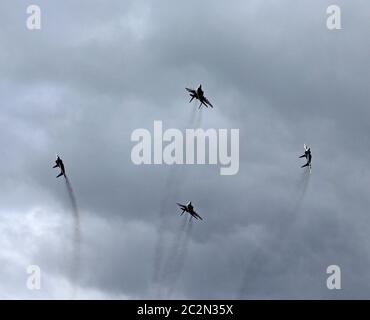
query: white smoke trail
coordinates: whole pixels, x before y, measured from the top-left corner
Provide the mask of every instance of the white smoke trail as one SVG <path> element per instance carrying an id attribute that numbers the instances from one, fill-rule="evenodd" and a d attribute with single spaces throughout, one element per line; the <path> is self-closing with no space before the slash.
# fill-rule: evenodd
<path id="1" fill-rule="evenodd" d="M 191 128 L 195 122 L 198 111 L 194 106 L 192 109 L 190 120 L 189 123 L 189 125 Z"/>
<path id="2" fill-rule="evenodd" d="M 176 232 L 175 236 L 175 240 L 173 243 L 169 252 L 169 257 L 168 257 L 166 266 L 168 267 L 172 262 L 173 264 L 173 257 L 177 255 L 182 241 L 181 241 L 185 233 L 187 225 L 187 221 L 186 217 L 183 217 L 182 221 L 179 228 L 178 232 Z"/>
<path id="3" fill-rule="evenodd" d="M 183 269 L 187 254 L 188 250 L 188 245 L 191 237 L 191 233 L 193 225 L 193 217 L 190 216 L 186 227 L 183 231 L 183 235 L 180 240 L 180 243 L 178 247 L 177 252 L 173 259 L 172 268 L 168 270 L 169 276 L 170 276 L 170 280 L 168 294 L 167 298 L 171 297 L 176 284 L 181 275 Z"/>
<path id="4" fill-rule="evenodd" d="M 293 208 L 292 212 L 294 216 L 295 216 L 294 221 L 296 220 L 298 214 L 299 214 L 303 204 L 308 188 L 310 180 L 311 175 L 309 171 L 309 169 L 303 171 L 300 179 L 297 186 L 297 198 L 295 199 L 295 203 L 293 204 Z"/>
<path id="5" fill-rule="evenodd" d="M 73 216 L 73 254 L 72 269 L 72 273 L 71 277 L 73 282 L 73 294 L 72 292 L 73 300 L 77 295 L 77 285 L 76 283 L 79 277 L 80 267 L 80 245 L 81 241 L 80 226 L 80 218 L 79 211 L 75 195 L 70 181 L 67 176 L 65 176 L 66 186 L 69 198 L 71 203 Z"/>
<path id="6" fill-rule="evenodd" d="M 246 264 L 239 291 L 239 299 L 242 299 L 248 288 L 248 280 L 249 274 L 252 274 L 258 269 L 260 273 L 264 271 L 260 268 L 270 264 L 265 260 L 269 258 L 266 253 L 267 247 L 272 248 L 276 251 L 282 252 L 288 243 L 291 243 L 290 240 L 295 231 L 294 226 L 297 222 L 299 218 L 299 214 L 303 205 L 307 192 L 311 175 L 308 168 L 302 172 L 295 186 L 296 193 L 291 204 L 289 211 L 290 216 L 289 219 L 284 219 L 284 223 L 281 224 L 274 238 L 274 242 L 269 243 L 265 248 L 259 248 L 250 255 L 249 260 Z"/>
<path id="7" fill-rule="evenodd" d="M 166 251 L 165 235 L 164 235 L 166 224 L 170 211 L 168 208 L 172 206 L 174 197 L 177 195 L 180 188 L 184 183 L 186 179 L 185 170 L 184 166 L 178 165 L 173 165 L 164 186 L 165 194 L 160 203 L 158 237 L 155 248 L 154 259 L 154 269 L 152 281 L 152 289 L 157 298 L 162 295 L 161 288 L 161 283 L 165 281 L 166 275 L 165 250 Z M 186 128 L 199 128 L 201 124 L 202 116 L 201 118 L 202 110 L 194 106 L 192 110 L 189 122 Z M 175 248 L 179 248 L 180 240 L 177 236 L 172 244 L 170 252 Z"/>
<path id="8" fill-rule="evenodd" d="M 162 281 L 166 288 L 169 285 L 168 282 L 171 282 L 171 277 L 176 264 L 177 258 L 181 245 L 183 241 L 182 239 L 185 237 L 185 233 L 187 225 L 187 220 L 184 216 L 178 229 L 174 236 L 175 237 L 169 250 L 168 251 L 167 258 L 163 266 L 162 275 Z"/>
<path id="9" fill-rule="evenodd" d="M 164 266 L 162 277 L 162 288 L 163 298 L 169 299 L 175 286 L 177 281 L 181 275 L 183 267 L 187 252 L 188 243 L 190 239 L 192 226 L 192 218 L 190 215 L 189 220 L 187 217 L 182 221 L 181 226 L 176 234 L 176 239 L 173 243 L 172 247 L 167 256 L 166 263 Z"/>
<path id="10" fill-rule="evenodd" d="M 202 120 L 203 106 L 201 109 L 197 110 L 198 112 L 197 111 L 193 124 L 192 122 L 194 129 L 197 129 L 201 127 Z"/>
<path id="11" fill-rule="evenodd" d="M 179 183 L 183 183 L 183 181 L 178 179 L 183 175 L 181 173 L 183 169 L 176 166 L 173 166 L 170 171 L 169 175 L 165 183 L 165 188 L 164 186 L 165 194 L 161 200 L 159 213 L 159 217 L 158 236 L 155 248 L 154 259 L 154 270 L 152 282 L 154 294 L 156 298 L 160 298 L 162 294 L 160 285 L 163 279 L 164 264 L 164 260 L 166 249 L 165 233 L 166 229 L 166 224 L 170 219 L 170 212 L 169 208 L 173 206 L 173 199 L 175 198 L 177 191 L 179 187 Z"/>

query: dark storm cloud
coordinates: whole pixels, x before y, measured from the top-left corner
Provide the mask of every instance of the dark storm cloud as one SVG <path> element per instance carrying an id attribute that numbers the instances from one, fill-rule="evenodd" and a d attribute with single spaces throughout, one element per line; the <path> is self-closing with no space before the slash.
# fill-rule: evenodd
<path id="1" fill-rule="evenodd" d="M 240 128 L 240 170 L 237 176 L 219 176 L 218 168 L 211 166 L 187 166 L 180 186 L 174 193 L 173 206 L 166 204 L 169 218 L 163 236 L 170 241 L 179 224 L 175 202 L 192 201 L 206 222 L 194 224 L 183 269 L 172 292 L 174 297 L 197 298 L 261 297 L 266 298 L 340 298 L 369 297 L 369 228 L 367 186 L 370 176 L 367 160 L 370 156 L 368 119 L 369 45 L 367 40 L 370 24 L 365 13 L 370 10 L 370 5 L 365 0 L 352 3 L 337 0 L 342 9 L 343 30 L 330 32 L 326 27 L 326 11 L 329 1 L 235 1 L 231 3 L 207 1 L 97 1 L 34 1 L 42 10 L 42 31 L 30 32 L 25 27 L 27 1 L 3 1 L 0 5 L 2 16 L 0 63 L 2 104 L 0 117 L 2 154 L 0 161 L 0 204 L 2 230 L 12 230 L 2 235 L 0 260 L 15 266 L 0 273 L 1 295 L 15 297 L 30 297 L 23 287 L 23 274 L 19 275 L 28 263 L 40 263 L 50 279 L 44 296 L 69 297 L 69 265 L 55 255 L 69 257 L 69 249 L 62 246 L 70 237 L 71 214 L 66 193 L 51 167 L 56 151 L 63 157 L 81 210 L 82 262 L 81 295 L 85 297 L 150 297 L 160 201 L 166 195 L 165 180 L 171 169 L 165 166 L 134 166 L 130 159 L 132 131 L 138 127 L 152 130 L 153 120 L 163 120 L 165 128 L 183 128 L 192 114 L 184 86 L 195 87 L 201 82 L 215 108 L 203 112 L 203 128 Z M 313 172 L 299 211 L 297 202 L 300 198 L 300 159 L 304 141 L 313 147 Z M 343 290 L 339 293 L 326 290 L 326 267 L 331 264 L 341 265 Z M 29 221 L 32 227 L 25 228 L 18 217 L 31 215 L 37 209 L 44 213 Z M 57 234 L 50 233 L 48 216 L 69 218 L 57 220 Z"/>

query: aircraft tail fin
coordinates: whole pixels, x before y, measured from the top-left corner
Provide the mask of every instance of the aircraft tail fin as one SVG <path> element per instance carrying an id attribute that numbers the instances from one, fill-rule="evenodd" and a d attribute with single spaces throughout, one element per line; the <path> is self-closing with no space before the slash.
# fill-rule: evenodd
<path id="1" fill-rule="evenodd" d="M 60 177 L 61 176 L 65 174 L 63 173 L 62 171 L 56 178 Z"/>

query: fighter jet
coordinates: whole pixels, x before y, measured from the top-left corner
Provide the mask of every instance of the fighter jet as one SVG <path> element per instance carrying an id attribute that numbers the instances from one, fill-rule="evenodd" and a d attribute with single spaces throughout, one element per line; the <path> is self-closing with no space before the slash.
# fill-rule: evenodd
<path id="1" fill-rule="evenodd" d="M 56 162 L 55 166 L 52 167 L 55 168 L 59 167 L 61 170 L 60 174 L 55 178 L 57 178 L 61 176 L 62 176 L 66 177 L 65 173 L 65 169 L 62 159 L 58 156 L 60 155 L 56 155 L 56 159 L 55 164 Z"/>
<path id="2" fill-rule="evenodd" d="M 309 167 L 310 171 L 311 171 L 312 166 L 311 165 L 312 156 L 310 148 L 305 144 L 304 143 L 304 147 L 305 153 L 301 156 L 298 158 L 305 158 L 307 159 L 307 163 L 305 165 L 301 166 L 301 168 L 308 167 Z"/>
<path id="3" fill-rule="evenodd" d="M 191 202 L 189 202 L 185 205 L 178 203 L 177 204 L 182 210 L 181 216 L 182 214 L 183 216 L 184 212 L 188 212 L 191 216 L 197 219 L 203 220 L 194 210 L 193 206 Z"/>
<path id="4" fill-rule="evenodd" d="M 203 105 L 208 108 L 209 107 L 213 108 L 213 106 L 208 99 L 204 96 L 204 92 L 202 89 L 202 85 L 200 85 L 197 90 L 186 88 L 186 89 L 189 93 L 191 97 L 191 99 L 189 102 L 189 103 L 193 101 L 193 99 L 196 99 L 200 101 L 200 103 L 199 108 L 203 107 L 201 106 Z"/>

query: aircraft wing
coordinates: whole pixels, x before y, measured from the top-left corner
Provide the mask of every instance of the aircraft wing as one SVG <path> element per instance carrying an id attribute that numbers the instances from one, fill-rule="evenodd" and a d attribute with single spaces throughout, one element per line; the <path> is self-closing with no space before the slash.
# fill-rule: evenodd
<path id="1" fill-rule="evenodd" d="M 208 104 L 212 109 L 213 107 L 213 106 L 210 102 L 205 96 L 204 99 L 204 100 L 206 104 Z"/>
<path id="2" fill-rule="evenodd" d="M 176 204 L 182 209 L 185 210 L 187 209 L 186 206 L 179 203 Z"/>
<path id="3" fill-rule="evenodd" d="M 193 94 L 196 94 L 196 91 L 194 89 L 186 88 L 187 91 Z"/>
<path id="4" fill-rule="evenodd" d="M 203 220 L 204 219 L 200 216 L 194 211 L 192 212 L 192 216 L 196 218 L 197 219 Z"/>

